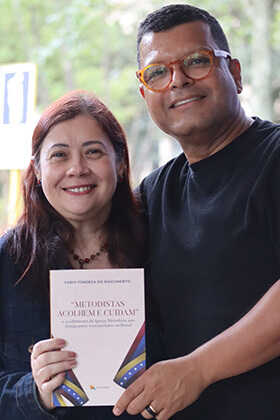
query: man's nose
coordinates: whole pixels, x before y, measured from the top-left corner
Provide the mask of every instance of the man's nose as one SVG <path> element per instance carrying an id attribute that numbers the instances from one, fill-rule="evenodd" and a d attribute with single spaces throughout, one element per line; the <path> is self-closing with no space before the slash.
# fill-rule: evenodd
<path id="1" fill-rule="evenodd" d="M 180 88 L 186 85 L 190 84 L 194 82 L 193 79 L 189 78 L 183 70 L 181 65 L 179 63 L 175 63 L 173 64 L 172 73 L 172 80 L 170 86 L 172 88 Z"/>

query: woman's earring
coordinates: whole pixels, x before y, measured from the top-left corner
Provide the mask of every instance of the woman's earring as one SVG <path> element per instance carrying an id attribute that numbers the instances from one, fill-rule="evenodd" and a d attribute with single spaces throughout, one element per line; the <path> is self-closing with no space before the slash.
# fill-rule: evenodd
<path id="1" fill-rule="evenodd" d="M 118 182 L 121 183 L 122 183 L 124 179 L 123 175 L 119 175 L 118 178 Z"/>
<path id="2" fill-rule="evenodd" d="M 36 185 L 37 186 L 41 186 L 42 183 L 40 178 L 39 180 L 38 178 Z"/>
<path id="3" fill-rule="evenodd" d="M 241 83 L 239 81 L 237 88 L 237 93 L 240 94 L 242 92 L 243 88 Z"/>

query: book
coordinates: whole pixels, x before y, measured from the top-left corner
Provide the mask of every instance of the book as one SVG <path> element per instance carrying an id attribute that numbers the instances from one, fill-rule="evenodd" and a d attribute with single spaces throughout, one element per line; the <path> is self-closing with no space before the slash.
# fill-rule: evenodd
<path id="1" fill-rule="evenodd" d="M 65 339 L 67 343 L 63 350 L 67 349 L 77 353 L 77 365 L 71 370 L 66 372 L 64 383 L 53 392 L 53 406 L 83 406 L 114 405 L 126 388 L 145 371 L 146 365 L 144 288 L 144 269 L 112 269 L 80 270 L 50 270 L 50 301 L 51 323 L 51 336 Z"/>

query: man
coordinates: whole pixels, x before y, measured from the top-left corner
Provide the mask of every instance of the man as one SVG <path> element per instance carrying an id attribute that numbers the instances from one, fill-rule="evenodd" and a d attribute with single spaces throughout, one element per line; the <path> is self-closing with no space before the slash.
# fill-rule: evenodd
<path id="1" fill-rule="evenodd" d="M 140 91 L 155 122 L 162 130 L 176 138 L 182 147 L 183 153 L 147 177 L 139 186 L 150 224 L 151 246 L 151 269 L 149 286 L 153 294 L 154 319 L 162 333 L 167 359 L 155 364 L 127 389 L 113 410 L 117 416 L 125 410 L 132 414 L 141 412 L 143 417 L 165 420 L 174 415 L 174 419 L 199 420 L 280 420 L 280 281 L 280 129 L 279 125 L 246 116 L 238 98 L 242 88 L 240 62 L 231 57 L 227 41 L 218 21 L 206 12 L 189 5 L 170 5 L 150 14 L 140 26 L 138 34 L 138 47 Z"/>

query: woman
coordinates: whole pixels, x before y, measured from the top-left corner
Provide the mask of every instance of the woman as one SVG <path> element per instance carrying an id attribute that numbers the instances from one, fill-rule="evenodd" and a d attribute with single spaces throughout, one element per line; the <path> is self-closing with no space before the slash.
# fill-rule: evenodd
<path id="1" fill-rule="evenodd" d="M 138 206 L 131 190 L 128 152 L 124 131 L 107 107 L 89 91 L 73 91 L 53 103 L 42 115 L 34 131 L 32 142 L 32 159 L 23 177 L 24 211 L 17 225 L 0 240 L 0 314 L 1 318 L 0 335 L 0 418 L 8 419 L 97 419 L 108 420 L 114 418 L 110 407 L 53 408 L 51 402 L 52 391 L 63 382 L 65 371 L 75 366 L 75 354 L 69 351 L 63 351 L 64 340 L 59 338 L 49 339 L 49 314 L 48 273 L 50 269 L 136 267 L 143 266 L 143 257 L 145 249 L 145 235 Z M 137 418 L 126 414 L 124 418 Z"/>

